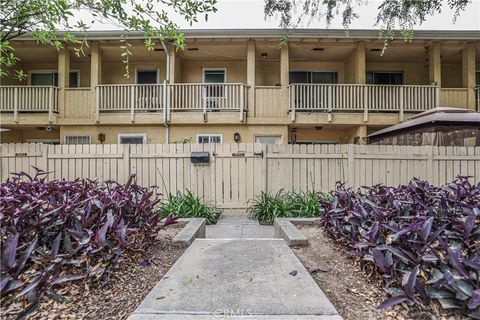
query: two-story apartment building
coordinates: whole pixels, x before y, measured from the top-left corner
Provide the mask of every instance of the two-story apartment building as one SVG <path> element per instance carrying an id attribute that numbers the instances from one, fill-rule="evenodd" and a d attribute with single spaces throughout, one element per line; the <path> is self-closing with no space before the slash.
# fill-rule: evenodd
<path id="1" fill-rule="evenodd" d="M 125 70 L 120 43 L 120 32 L 91 32 L 88 37 L 90 45 L 85 55 L 77 56 L 67 47 L 61 51 L 38 44 L 26 35 L 14 41 L 15 52 L 21 60 L 18 66 L 29 75 L 25 81 L 8 78 L 0 80 L 0 142 L 99 143 L 163 143 L 189 139 L 194 142 L 331 143 L 363 143 L 367 134 L 399 122 L 425 110 L 440 106 L 479 109 L 480 32 L 470 31 L 417 31 L 412 42 L 393 40 L 382 56 L 383 41 L 379 41 L 377 30 L 352 30 L 347 38 L 343 30 L 309 30 L 292 30 L 287 45 L 280 46 L 283 30 L 185 30 L 186 49 L 178 52 L 171 44 L 159 45 L 152 52 L 145 48 L 141 34 L 131 33 L 129 37 L 133 54 L 129 60 L 129 78 L 124 76 Z"/>

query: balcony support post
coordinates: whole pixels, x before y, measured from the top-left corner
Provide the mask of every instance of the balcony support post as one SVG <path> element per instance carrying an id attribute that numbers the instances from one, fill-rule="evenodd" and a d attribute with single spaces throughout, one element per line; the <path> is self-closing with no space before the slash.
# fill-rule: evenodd
<path id="1" fill-rule="evenodd" d="M 364 118 L 363 120 L 365 123 L 368 122 L 368 86 L 364 85 L 363 88 L 363 100 L 364 114 Z"/>
<path id="2" fill-rule="evenodd" d="M 332 107 L 333 101 L 332 86 L 328 86 L 327 89 L 328 90 L 327 97 L 327 106 L 328 110 L 327 117 L 328 122 L 332 122 Z"/>
<path id="3" fill-rule="evenodd" d="M 102 83 L 102 78 L 101 80 L 102 72 L 102 55 L 100 46 L 99 42 L 93 42 L 91 45 L 91 81 L 90 79 L 92 101 L 91 99 L 90 105 L 92 109 L 91 114 L 95 116 L 95 121 L 98 123 L 100 120 L 100 104 L 101 100 L 99 95 L 106 92 L 101 92 L 98 85 Z M 103 89 L 106 90 L 106 88 Z"/>
<path id="4" fill-rule="evenodd" d="M 204 85 L 202 85 L 202 89 L 203 93 L 202 95 L 203 97 L 202 101 L 203 107 L 202 105 L 203 111 L 203 118 L 204 122 L 207 122 L 207 87 Z"/>
<path id="5" fill-rule="evenodd" d="M 289 96 L 288 88 L 289 84 L 289 49 L 288 44 L 282 44 L 280 51 L 280 71 L 281 93 L 281 97 L 280 104 L 283 106 L 288 106 Z M 285 109 L 286 108 L 280 108 Z"/>
<path id="6" fill-rule="evenodd" d="M 130 120 L 133 124 L 135 121 L 135 85 L 132 85 L 130 89 L 131 90 L 130 95 Z"/>
<path id="7" fill-rule="evenodd" d="M 248 95 L 247 97 L 248 105 L 252 110 L 256 110 L 254 112 L 258 114 L 258 110 L 255 108 L 260 108 L 264 106 L 255 106 L 255 89 L 256 81 L 255 77 L 256 71 L 256 48 L 254 40 L 249 40 L 247 46 L 247 86 L 251 89 L 247 91 Z M 245 119 L 241 119 L 242 123 Z"/>
<path id="8" fill-rule="evenodd" d="M 441 87 L 441 50 L 440 43 L 438 42 L 433 42 L 429 47 L 428 52 L 429 74 L 429 80 L 430 84 L 435 84 L 439 87 Z"/>
<path id="9" fill-rule="evenodd" d="M 467 43 L 465 47 L 462 51 L 462 79 L 463 87 L 467 89 L 467 108 L 474 110 L 475 108 L 475 97 L 474 93 L 475 85 L 476 60 L 475 44 L 474 43 Z"/>
<path id="10" fill-rule="evenodd" d="M 295 103 L 297 91 L 297 86 L 293 85 L 290 85 L 289 88 L 290 105 L 289 107 L 291 114 L 291 121 L 294 122 L 295 122 L 296 118 L 295 107 Z"/>
<path id="11" fill-rule="evenodd" d="M 240 122 L 244 122 L 244 106 L 246 90 L 246 86 L 245 88 L 243 84 L 239 85 L 240 99 Z M 248 100 L 248 97 L 247 98 Z"/>
<path id="12" fill-rule="evenodd" d="M 54 91 L 54 87 L 49 87 L 48 90 L 48 122 L 51 123 L 52 123 L 53 117 L 54 99 L 53 101 Z"/>
<path id="13" fill-rule="evenodd" d="M 16 123 L 20 122 L 18 120 L 18 108 L 19 92 L 18 93 L 19 89 L 20 88 L 16 87 L 14 89 L 14 122 Z"/>
<path id="14" fill-rule="evenodd" d="M 404 89 L 405 88 L 401 87 L 399 89 L 399 122 L 403 122 L 404 120 Z"/>
<path id="15" fill-rule="evenodd" d="M 70 53 L 69 49 L 66 45 L 64 48 L 59 51 L 58 58 L 58 73 L 59 101 L 59 113 L 60 117 L 64 117 L 65 113 L 66 103 L 66 90 L 69 86 L 70 64 Z"/>

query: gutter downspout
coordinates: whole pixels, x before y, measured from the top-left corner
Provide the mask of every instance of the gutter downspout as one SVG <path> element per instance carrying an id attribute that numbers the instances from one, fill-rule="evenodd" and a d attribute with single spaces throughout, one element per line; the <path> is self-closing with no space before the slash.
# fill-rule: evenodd
<path id="1" fill-rule="evenodd" d="M 168 48 L 163 40 L 161 40 L 161 44 L 166 54 L 166 75 L 163 87 L 163 104 L 164 108 L 163 117 L 163 123 L 166 129 L 166 136 L 165 138 L 166 144 L 169 144 L 170 136 L 170 130 L 169 126 L 168 121 L 167 122 L 168 117 L 167 115 L 169 111 L 168 86 L 170 79 L 170 54 Z"/>

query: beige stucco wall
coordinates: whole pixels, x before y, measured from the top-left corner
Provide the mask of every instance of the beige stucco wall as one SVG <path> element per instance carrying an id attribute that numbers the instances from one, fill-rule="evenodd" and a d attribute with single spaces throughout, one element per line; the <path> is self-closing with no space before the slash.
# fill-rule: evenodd
<path id="1" fill-rule="evenodd" d="M 425 66 L 424 63 L 366 63 L 366 71 L 403 71 L 404 75 L 404 81 L 406 85 L 425 85 L 429 84 L 429 71 L 428 66 Z"/>
<path id="2" fill-rule="evenodd" d="M 203 68 L 226 68 L 227 82 L 230 83 L 246 83 L 246 61 L 194 61 L 182 60 L 182 72 L 181 81 L 184 83 L 199 83 L 203 82 Z"/>
<path id="3" fill-rule="evenodd" d="M 16 128 L 10 128 L 13 130 L 4 132 L 0 132 L 0 143 L 24 143 L 28 140 L 43 139 L 59 139 L 60 133 L 58 129 L 50 132 L 43 130 L 38 130 L 33 127 L 22 128 L 21 126 Z"/>
<path id="4" fill-rule="evenodd" d="M 223 143 L 234 143 L 233 135 L 237 132 L 241 135 L 241 143 L 255 142 L 255 136 L 261 135 L 262 136 L 281 136 L 281 140 L 284 144 L 288 142 L 288 127 L 285 125 L 205 125 L 201 126 L 170 126 L 170 141 L 177 141 L 186 138 L 191 138 L 194 143 L 197 134 L 223 134 Z"/>
<path id="5" fill-rule="evenodd" d="M 441 71 L 442 83 L 442 87 L 445 88 L 459 88 L 463 87 L 462 78 L 462 64 L 460 63 L 442 63 Z"/>
<path id="6" fill-rule="evenodd" d="M 280 61 L 256 61 L 256 74 L 255 76 L 256 86 L 274 86 L 280 84 Z"/>
<path id="7" fill-rule="evenodd" d="M 98 140 L 98 134 L 101 133 L 105 134 L 105 144 L 116 144 L 118 141 L 118 134 L 130 133 L 131 134 L 147 134 L 147 143 L 165 143 L 165 128 L 162 126 L 138 126 L 132 125 L 130 126 L 62 126 L 60 130 L 60 137 L 62 144 L 66 135 L 90 135 L 92 143 L 95 144 L 100 143 Z"/>

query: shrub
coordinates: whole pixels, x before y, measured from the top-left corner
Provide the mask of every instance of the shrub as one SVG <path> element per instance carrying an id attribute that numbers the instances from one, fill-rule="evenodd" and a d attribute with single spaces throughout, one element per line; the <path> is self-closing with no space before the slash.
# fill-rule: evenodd
<path id="1" fill-rule="evenodd" d="M 222 211 L 209 204 L 204 202 L 187 189 L 185 193 L 178 191 L 176 195 L 169 194 L 165 202 L 160 203 L 158 207 L 163 217 L 164 216 L 172 216 L 184 218 L 205 218 L 207 224 L 215 224 Z"/>
<path id="2" fill-rule="evenodd" d="M 440 187 L 435 187 L 424 181 L 413 179 L 409 184 L 396 187 L 378 185 L 355 192 L 345 188 L 343 184 L 338 184 L 332 202 L 320 201 L 326 209 L 321 215 L 321 225 L 334 240 L 346 247 L 347 252 L 361 260 L 367 268 L 371 266 L 382 275 L 386 291 L 391 297 L 378 307 L 385 308 L 404 302 L 416 305 L 431 306 L 431 300 L 438 301 L 444 309 L 456 309 L 473 318 L 479 318 L 480 294 L 480 185 L 471 185 L 467 177 L 459 176 L 455 181 Z"/>
<path id="3" fill-rule="evenodd" d="M 33 307 L 43 293 L 59 298 L 53 290 L 58 286 L 70 281 L 81 280 L 91 282 L 96 280 L 107 281 L 106 272 L 108 265 L 118 261 L 126 251 L 133 252 L 143 251 L 152 244 L 161 229 L 176 221 L 170 217 L 163 221 L 153 207 L 159 203 L 158 196 L 152 191 L 136 184 L 134 176 L 124 185 L 108 180 L 102 186 L 89 179 L 69 181 L 45 181 L 46 173 L 36 168 L 37 174 L 32 177 L 23 172 L 14 175 L 0 186 L 0 235 L 2 240 L 1 277 L 0 289 L 3 297 L 7 294 L 13 298 L 26 297 Z"/>
<path id="4" fill-rule="evenodd" d="M 319 203 L 319 197 L 325 197 L 326 195 L 314 191 L 308 192 L 284 192 L 281 190 L 273 195 L 263 192 L 254 199 L 249 202 L 248 213 L 248 218 L 257 220 L 261 223 L 266 224 L 272 224 L 275 218 L 302 217 L 316 217 L 319 215 L 321 207 Z"/>

